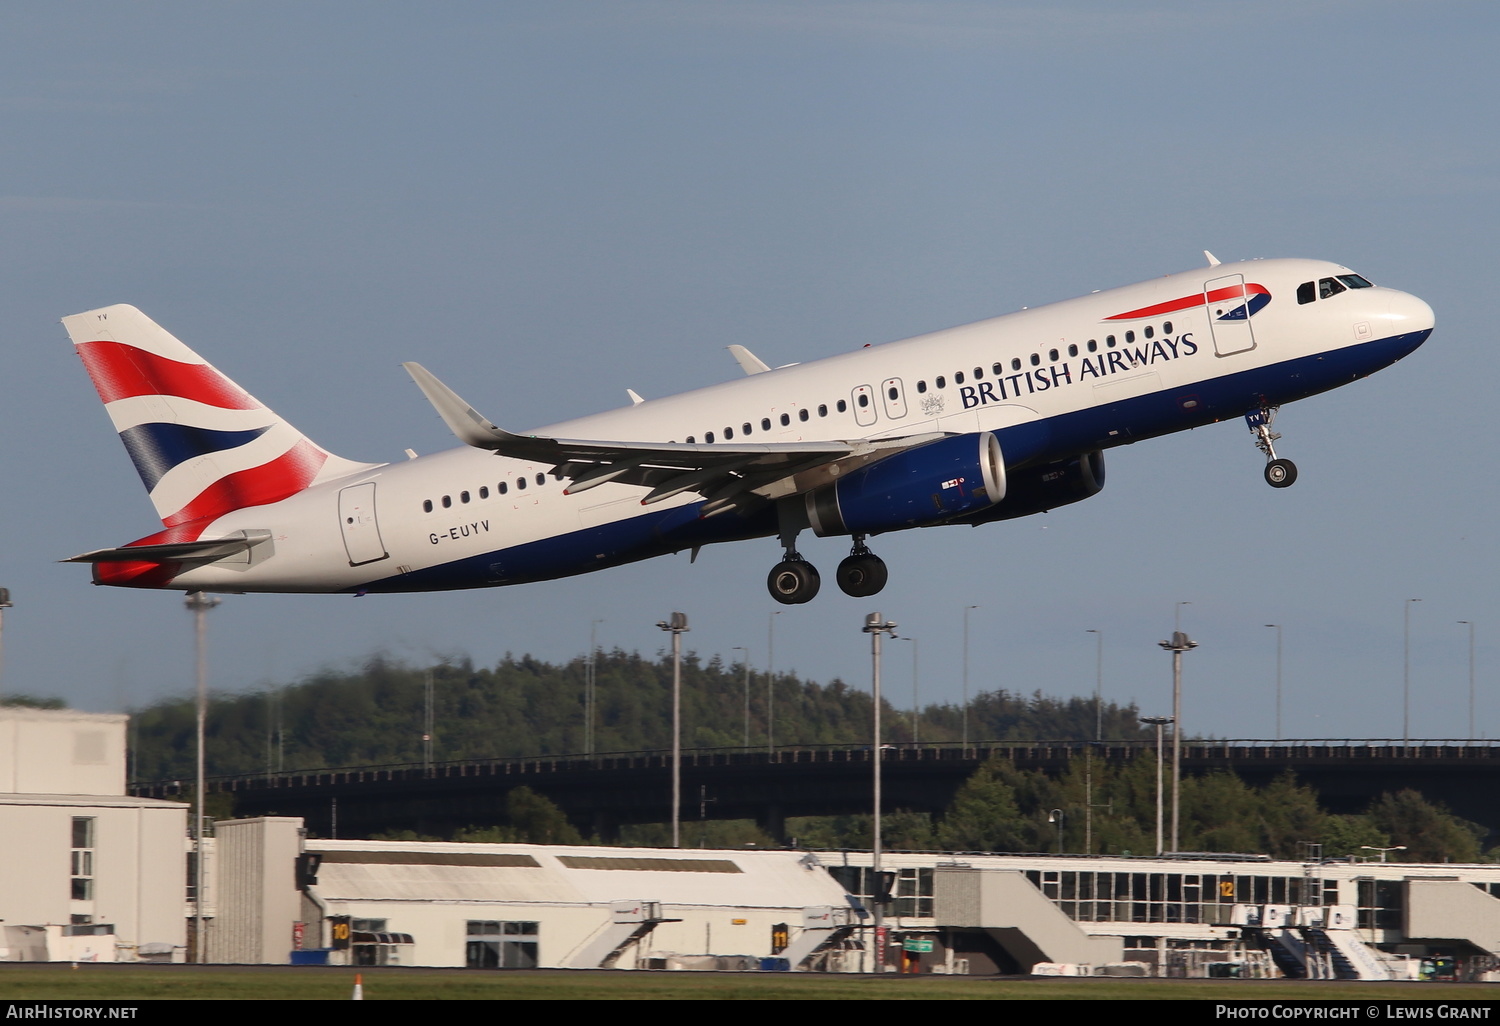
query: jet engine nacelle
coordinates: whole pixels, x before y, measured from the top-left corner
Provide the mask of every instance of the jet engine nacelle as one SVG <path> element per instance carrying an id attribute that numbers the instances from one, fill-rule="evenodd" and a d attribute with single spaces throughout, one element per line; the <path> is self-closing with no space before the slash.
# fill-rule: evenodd
<path id="1" fill-rule="evenodd" d="M 1005 465 L 998 440 L 992 431 L 947 438 L 898 453 L 853 472 L 835 484 L 808 493 L 805 506 L 811 527 L 818 536 L 869 534 L 942 523 L 967 514 L 981 513 L 1007 497 Z"/>
<path id="2" fill-rule="evenodd" d="M 949 522 L 976 526 L 980 524 L 1032 515 L 1088 498 L 1102 490 L 1105 480 L 1105 466 L 1102 452 L 1094 451 L 1069 459 L 1013 471 L 1009 474 L 1007 491 L 1003 502 Z"/>

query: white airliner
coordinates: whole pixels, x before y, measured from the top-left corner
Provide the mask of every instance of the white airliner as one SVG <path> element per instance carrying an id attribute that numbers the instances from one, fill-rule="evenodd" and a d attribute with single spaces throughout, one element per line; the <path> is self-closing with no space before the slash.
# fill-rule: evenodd
<path id="1" fill-rule="evenodd" d="M 1402 358 L 1426 341 L 1435 323 L 1431 307 L 1412 295 L 1378 286 L 1340 265 L 1297 258 L 1221 264 L 1207 253 L 1210 266 L 809 363 L 771 369 L 741 346 L 730 347 L 745 376 L 720 384 L 623 408 L 518 434 L 496 427 L 417 363 L 404 366 L 465 447 L 395 463 L 356 463 L 324 451 L 132 306 L 119 305 L 64 318 L 65 325 L 162 519 L 164 530 L 127 545 L 72 557 L 93 565 L 95 584 L 224 592 L 406 592 L 506 585 L 563 577 L 722 541 L 775 536 L 784 550 L 767 581 L 773 598 L 789 604 L 809 601 L 819 589 L 819 574 L 795 549 L 800 531 L 851 537 L 853 549 L 837 570 L 838 587 L 851 596 L 873 595 L 887 582 L 886 566 L 865 546 L 868 536 L 911 527 L 982 524 L 1044 511 L 1094 495 L 1104 485 L 1103 449 L 1219 421 L 1244 418 L 1266 458 L 1265 479 L 1276 488 L 1292 484 L 1297 469 L 1275 453 L 1271 420 L 1279 406 L 1362 378 Z"/>

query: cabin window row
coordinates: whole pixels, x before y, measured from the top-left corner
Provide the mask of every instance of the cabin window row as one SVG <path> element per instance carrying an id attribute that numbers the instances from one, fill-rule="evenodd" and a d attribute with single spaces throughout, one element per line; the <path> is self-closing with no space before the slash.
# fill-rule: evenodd
<path id="1" fill-rule="evenodd" d="M 456 500 L 453 495 L 442 495 L 435 505 L 433 499 L 425 499 L 422 504 L 423 512 L 432 513 L 437 505 L 444 509 L 452 508 Z M 458 504 L 468 504 L 475 500 L 475 494 L 465 490 L 458 493 L 457 500 Z M 495 494 L 501 496 L 508 494 L 512 483 L 505 481 L 500 481 L 495 488 Z M 514 486 L 519 492 L 528 488 L 528 478 L 524 475 L 520 475 L 514 481 Z M 491 497 L 491 489 L 485 484 L 477 489 L 477 500 L 485 500 Z M 545 484 L 546 474 L 538 472 L 534 476 L 534 484 L 539 487 Z"/>
<path id="2" fill-rule="evenodd" d="M 738 435 L 746 438 L 754 433 L 755 423 L 745 420 L 738 428 L 728 424 L 719 431 L 710 430 L 703 433 L 703 442 L 710 445 L 718 440 L 731 441 Z M 871 405 L 870 393 L 861 391 L 854 400 L 862 409 Z M 796 411 L 797 421 L 806 422 L 812 418 L 811 408 L 803 407 Z M 839 399 L 833 406 L 834 411 L 841 414 L 849 411 L 849 400 Z M 1005 373 L 1005 363 L 998 361 L 992 364 L 990 371 L 997 378 Z M 1053 347 L 1046 354 L 1048 361 L 1054 363 L 1062 358 L 1062 351 Z M 1114 348 L 1120 343 L 1116 335 L 1106 335 L 1103 344 L 1105 348 Z M 772 417 L 762 417 L 759 422 L 760 431 L 773 430 Z M 820 404 L 815 408 L 818 418 L 826 418 L 830 413 L 829 404 Z M 967 379 L 965 371 L 956 371 L 952 377 L 954 385 L 963 385 Z M 784 412 L 777 417 L 782 428 L 790 426 L 793 414 Z M 1142 330 L 1144 339 L 1153 339 L 1157 333 L 1154 325 L 1145 325 Z M 1100 340 L 1089 339 L 1084 348 L 1090 353 L 1099 352 Z M 948 376 L 939 375 L 932 380 L 936 388 L 947 388 Z M 1029 360 L 1031 366 L 1041 366 L 1043 354 L 1039 351 L 1031 354 Z M 1070 344 L 1065 347 L 1069 358 L 1080 355 L 1080 345 Z M 1124 344 L 1134 344 L 1137 333 L 1132 329 L 1124 332 Z M 1021 358 L 1011 358 L 1010 370 L 1018 372 L 1024 369 Z M 982 366 L 976 366 L 971 373 L 975 380 L 984 379 L 986 371 Z M 1162 335 L 1170 335 L 1173 329 L 1172 321 L 1164 321 L 1160 328 Z M 887 396 L 891 401 L 899 400 L 899 388 L 890 385 Z M 926 393 L 929 388 L 927 380 L 923 379 L 916 382 L 917 393 Z M 697 435 L 688 435 L 685 440 L 686 444 L 697 444 Z"/>
<path id="3" fill-rule="evenodd" d="M 1049 363 L 1054 363 L 1062 359 L 1062 350 L 1052 347 L 1045 353 Z M 996 361 L 989 370 L 996 377 L 1006 374 L 1004 362 Z M 1043 356 L 1040 350 L 1029 355 L 1029 364 L 1033 367 L 1041 366 Z M 1099 352 L 1100 340 L 1090 338 L 1084 347 L 1088 353 Z M 1106 335 L 1104 342 L 1104 348 L 1114 348 L 1120 343 L 1116 335 Z M 1010 371 L 1021 372 L 1025 368 L 1021 358 L 1011 358 Z M 1080 355 L 1080 347 L 1075 342 L 1066 346 L 1067 356 L 1071 358 Z M 1154 339 L 1156 332 L 1155 325 L 1146 325 L 1142 330 L 1144 339 Z M 1124 344 L 1133 344 L 1136 340 L 1136 331 L 1127 329 L 1124 333 Z M 967 379 L 964 371 L 958 371 L 953 374 L 953 384 L 962 385 Z M 947 387 L 947 376 L 938 375 L 934 380 L 934 387 L 941 389 Z M 985 369 L 981 366 L 975 366 L 971 374 L 975 380 L 984 379 Z M 1161 327 L 1162 335 L 1170 335 L 1173 329 L 1172 321 L 1164 321 Z M 919 380 L 916 385 L 918 393 L 928 392 L 927 380 Z"/>

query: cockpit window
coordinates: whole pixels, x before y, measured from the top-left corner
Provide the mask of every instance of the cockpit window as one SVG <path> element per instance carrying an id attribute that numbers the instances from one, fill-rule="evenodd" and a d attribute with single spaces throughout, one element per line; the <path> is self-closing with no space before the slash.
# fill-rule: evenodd
<path id="1" fill-rule="evenodd" d="M 1319 299 L 1325 299 L 1347 290 L 1346 286 L 1334 278 L 1325 278 L 1319 280 L 1318 284 L 1319 290 Z"/>
<path id="2" fill-rule="evenodd" d="M 1316 298 L 1316 286 L 1315 282 L 1309 281 L 1299 285 L 1297 292 L 1297 301 L 1299 305 L 1303 305 L 1314 302 Z"/>
<path id="3" fill-rule="evenodd" d="M 1338 280 L 1351 289 L 1356 289 L 1373 287 L 1369 281 L 1361 276 L 1356 274 L 1346 274 L 1337 276 Z"/>

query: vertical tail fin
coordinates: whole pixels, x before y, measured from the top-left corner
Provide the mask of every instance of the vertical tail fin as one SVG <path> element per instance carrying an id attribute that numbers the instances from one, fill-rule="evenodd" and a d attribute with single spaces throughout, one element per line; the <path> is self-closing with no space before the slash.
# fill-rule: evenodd
<path id="1" fill-rule="evenodd" d="M 236 509 L 279 501 L 315 483 L 374 466 L 345 460 L 325 451 L 131 305 L 118 305 L 63 318 L 64 324 L 166 528 L 213 518 Z"/>

